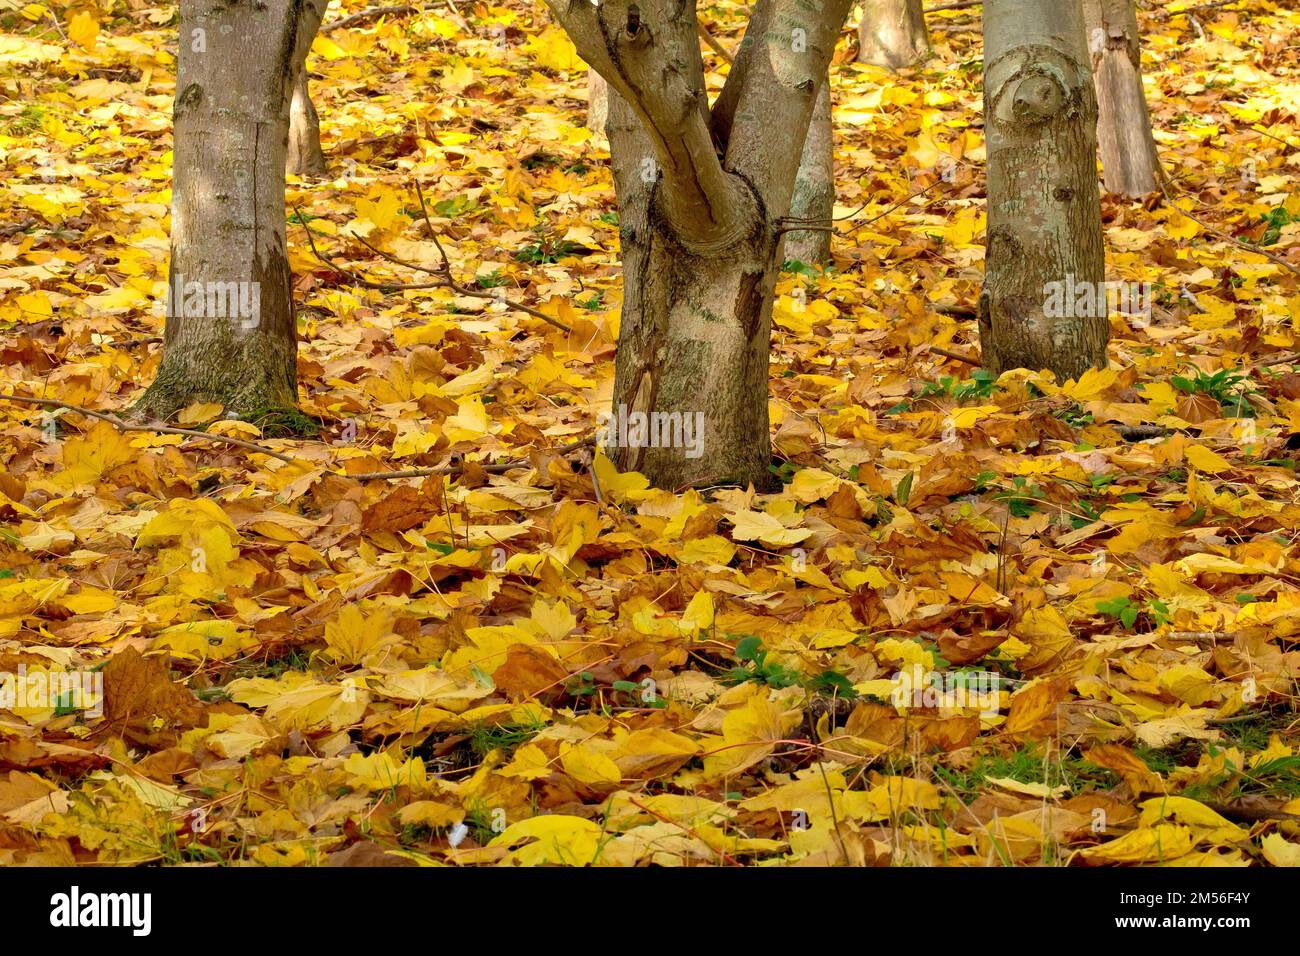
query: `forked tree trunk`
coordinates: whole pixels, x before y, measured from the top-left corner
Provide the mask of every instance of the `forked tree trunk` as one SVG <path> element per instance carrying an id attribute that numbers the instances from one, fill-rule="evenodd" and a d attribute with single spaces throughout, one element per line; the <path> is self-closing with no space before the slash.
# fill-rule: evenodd
<path id="1" fill-rule="evenodd" d="M 601 0 L 547 0 L 552 12 L 573 40 L 580 56 L 608 81 L 610 146 L 619 198 L 624 272 L 623 306 L 613 398 L 614 419 L 629 421 L 637 414 L 668 420 L 703 419 L 703 445 L 649 446 L 612 433 L 606 449 L 620 469 L 641 471 L 659 488 L 731 483 L 769 489 L 773 483 L 767 406 L 772 295 L 780 264 L 781 235 L 814 105 L 851 0 L 824 0 L 814 8 L 799 0 L 759 0 L 723 90 L 709 111 L 694 3 L 683 0 Z"/>
<path id="2" fill-rule="evenodd" d="M 320 140 L 320 128 L 318 114 L 310 97 L 308 73 L 304 66 L 299 72 L 295 83 L 290 114 L 290 127 L 287 151 L 286 173 L 309 177 L 321 177 L 327 174 L 327 166 Z"/>
<path id="3" fill-rule="evenodd" d="M 806 221 L 817 229 L 792 230 L 786 234 L 782 258 L 808 264 L 826 264 L 830 259 L 831 229 L 835 195 L 833 121 L 829 80 L 822 83 L 805 142 L 790 209 L 790 225 Z"/>
<path id="4" fill-rule="evenodd" d="M 865 0 L 859 30 L 859 61 L 895 69 L 911 66 L 930 55 L 930 44 L 921 0 Z"/>
<path id="5" fill-rule="evenodd" d="M 645 473 L 657 487 L 676 488 L 699 482 L 752 484 L 765 489 L 772 483 L 767 397 L 772 297 L 779 266 L 776 240 L 757 227 L 700 249 L 686 244 L 662 216 L 655 215 L 654 194 L 660 184 L 652 147 L 637 116 L 618 93 L 610 89 L 607 127 L 619 201 L 623 276 L 623 309 L 617 353 L 612 417 L 620 421 L 637 412 L 690 416 L 703 412 L 704 432 L 700 456 L 692 459 L 682 447 L 652 448 L 613 433 L 606 452 L 621 470 Z"/>
<path id="6" fill-rule="evenodd" d="M 1098 134 L 1105 186 L 1108 192 L 1138 199 L 1158 189 L 1159 163 L 1143 86 L 1140 62 L 1140 37 L 1134 0 L 1084 0 L 1085 19 L 1099 111 Z"/>
<path id="7" fill-rule="evenodd" d="M 1104 278 L 1104 254 L 1096 164 L 1096 103 L 1085 43 L 1080 4 L 1061 0 L 986 0 L 984 7 L 985 65 L 985 113 L 988 183 L 988 224 L 985 285 L 980 301 L 980 332 L 985 366 L 997 373 L 1011 368 L 1050 369 L 1060 377 L 1077 377 L 1089 367 L 1105 367 L 1109 323 L 1104 308 L 1051 308 L 1053 282 L 1101 291 Z"/>
<path id="8" fill-rule="evenodd" d="M 181 38 L 174 110 L 174 171 L 168 305 L 162 362 L 156 378 L 134 410 L 137 415 L 166 419 L 192 402 L 217 402 L 244 418 L 292 408 L 296 405 L 296 331 L 285 232 L 285 158 L 293 78 L 302 67 L 316 24 L 304 26 L 300 13 L 304 0 L 263 0 L 257 3 L 231 3 L 226 0 L 183 0 L 180 9 Z"/>

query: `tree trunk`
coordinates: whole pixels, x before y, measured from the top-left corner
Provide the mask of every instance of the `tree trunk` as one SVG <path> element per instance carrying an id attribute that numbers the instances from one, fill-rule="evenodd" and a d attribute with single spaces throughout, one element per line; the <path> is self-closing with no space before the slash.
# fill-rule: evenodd
<path id="1" fill-rule="evenodd" d="M 294 408 L 296 401 L 296 328 L 285 234 L 285 161 L 293 78 L 301 68 L 317 24 L 304 25 L 300 12 L 305 0 L 264 0 L 258 3 L 230 3 L 226 0 L 183 0 L 180 12 L 181 38 L 174 109 L 174 168 L 171 257 L 163 358 L 156 378 L 135 407 L 137 416 L 167 419 L 192 402 L 217 402 L 245 419 Z"/>
<path id="2" fill-rule="evenodd" d="M 604 133 L 608 114 L 608 85 L 596 70 L 588 70 L 588 99 L 587 128 L 595 132 Z"/>
<path id="3" fill-rule="evenodd" d="M 605 0 L 597 6 L 584 0 L 547 0 L 553 14 L 570 35 L 581 57 L 608 81 L 610 149 L 619 199 L 624 272 L 623 306 L 607 452 L 620 469 L 640 471 L 662 489 L 713 483 L 773 488 L 767 406 L 772 296 L 780 265 L 781 240 L 812 112 L 851 0 L 824 0 L 812 16 L 800 0 L 759 0 L 723 90 L 709 111 L 694 4 L 676 0 Z M 649 420 L 650 441 L 633 424 L 637 415 Z M 703 441 L 655 441 L 665 436 L 699 435 Z"/>
<path id="4" fill-rule="evenodd" d="M 610 428 L 606 453 L 621 470 L 645 473 L 657 487 L 676 488 L 698 483 L 733 483 L 771 489 L 772 481 L 767 395 L 772 296 L 779 269 L 776 240 L 756 226 L 747 233 L 709 249 L 691 249 L 654 210 L 653 196 L 658 182 L 644 158 L 653 155 L 638 118 L 620 95 L 610 90 L 608 127 L 619 203 L 624 288 L 611 421 L 621 423 L 636 415 L 678 415 L 682 430 L 703 418 L 700 453 L 694 457 L 685 442 L 639 441 L 623 426 Z"/>
<path id="5" fill-rule="evenodd" d="M 286 172 L 305 177 L 324 177 L 327 173 L 327 166 L 320 140 L 319 116 L 310 97 L 308 74 L 304 66 L 299 72 L 295 82 L 290 114 L 290 124 Z"/>
<path id="6" fill-rule="evenodd" d="M 1084 0 L 1085 18 L 1099 110 L 1098 132 L 1105 186 L 1108 192 L 1132 198 L 1140 198 L 1158 189 L 1159 163 L 1143 86 L 1140 62 L 1140 38 L 1134 0 Z"/>
<path id="7" fill-rule="evenodd" d="M 1096 103 L 1085 43 L 1080 4 L 1058 0 L 986 0 L 984 11 L 985 61 L 985 113 L 988 183 L 988 224 L 985 285 L 980 301 L 980 332 L 985 366 L 996 373 L 1012 368 L 1051 369 L 1060 378 L 1079 376 L 1090 367 L 1105 367 L 1109 326 L 1105 307 L 1053 307 L 1053 288 L 1090 289 L 1094 294 L 1103 289 L 1105 264 L 1096 165 Z"/>
<path id="8" fill-rule="evenodd" d="M 793 230 L 786 234 L 782 258 L 808 264 L 824 265 L 830 261 L 831 229 L 835 195 L 833 161 L 834 147 L 830 84 L 828 79 L 822 83 L 805 142 L 790 209 L 791 224 L 800 221 L 816 224 L 819 229 Z"/>
<path id="9" fill-rule="evenodd" d="M 858 61 L 894 69 L 912 66 L 930 55 L 930 44 L 921 0 L 865 0 L 862 18 L 859 28 L 859 46 Z"/>

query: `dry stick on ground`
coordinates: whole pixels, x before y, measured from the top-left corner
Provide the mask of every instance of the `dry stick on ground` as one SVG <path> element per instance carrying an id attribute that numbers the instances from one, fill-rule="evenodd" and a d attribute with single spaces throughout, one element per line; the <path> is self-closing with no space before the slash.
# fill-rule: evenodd
<path id="1" fill-rule="evenodd" d="M 430 268 L 403 260 L 379 249 L 357 234 L 349 232 L 348 237 L 354 239 L 389 262 L 437 277 L 434 281 L 422 283 L 379 282 L 363 279 L 326 256 L 316 247 L 312 233 L 301 210 L 295 206 L 298 217 L 306 232 L 311 249 L 318 259 L 359 285 L 380 290 L 395 291 L 446 288 L 460 295 L 498 301 L 513 309 L 542 320 L 566 333 L 574 331 L 569 325 L 531 306 L 483 290 L 464 286 L 453 279 L 449 259 L 430 220 L 421 190 L 417 182 L 415 189 L 425 221 L 441 260 L 437 268 Z"/>
<path id="2" fill-rule="evenodd" d="M 1171 207 L 1209 232 L 1249 252 L 1263 256 L 1300 277 L 1300 268 L 1288 262 L 1279 256 L 1260 247 L 1236 238 L 1208 223 L 1194 214 L 1177 206 L 1174 196 L 1170 193 L 1166 182 L 1167 176 L 1162 164 L 1161 170 L 1162 176 L 1161 188 Z"/>
<path id="3" fill-rule="evenodd" d="M 1210 9 L 1214 9 L 1234 4 L 1244 0 L 1217 0 L 1217 2 L 1210 2 L 1191 7 L 1175 10 L 1159 10 L 1147 11 L 1152 15 L 1164 18 L 1184 15 L 1188 15 Z M 944 3 L 925 7 L 926 13 L 974 8 L 983 5 L 984 0 L 959 0 L 959 2 Z"/>
<path id="4" fill-rule="evenodd" d="M 383 6 L 368 8 L 348 16 L 323 25 L 320 29 L 322 33 L 346 27 L 356 23 L 390 14 L 400 14 L 416 12 L 419 8 L 415 5 L 406 4 L 402 5 Z"/>
<path id="5" fill-rule="evenodd" d="M 290 464 L 299 464 L 312 468 L 317 467 L 317 463 L 293 457 L 260 444 L 243 439 L 196 430 L 163 425 L 159 423 L 149 424 L 127 422 L 114 415 L 53 399 L 0 393 L 0 400 L 55 409 L 62 409 L 106 422 L 123 432 L 144 432 L 177 435 L 223 443 L 275 458 Z M 516 468 L 531 467 L 532 463 L 527 458 L 498 463 L 464 462 L 460 464 L 395 471 L 352 474 L 332 469 L 324 469 L 324 474 L 355 480 L 383 480 L 461 474 L 472 464 L 487 473 L 503 473 Z M 562 455 L 595 445 L 595 438 L 589 437 L 552 449 L 545 449 Z"/>
<path id="6" fill-rule="evenodd" d="M 929 352 L 960 362 L 979 368 L 982 367 L 982 359 L 936 346 L 929 346 Z"/>
<path id="7" fill-rule="evenodd" d="M 107 422 L 123 432 L 146 432 L 177 435 L 216 441 L 244 448 L 259 453 L 268 455 L 295 465 L 299 460 L 256 443 L 232 437 L 212 434 L 201 431 L 157 424 L 140 424 L 127 422 L 114 415 L 85 408 L 57 400 L 8 394 L 2 394 L 0 400 L 57 409 L 63 409 Z"/>

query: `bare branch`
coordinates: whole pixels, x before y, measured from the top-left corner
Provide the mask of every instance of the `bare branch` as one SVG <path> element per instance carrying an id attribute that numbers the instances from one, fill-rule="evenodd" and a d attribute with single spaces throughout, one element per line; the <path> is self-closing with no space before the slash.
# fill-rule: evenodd
<path id="1" fill-rule="evenodd" d="M 450 262 L 429 216 L 422 192 L 417 182 L 415 189 L 428 230 L 441 258 L 439 266 L 432 269 L 399 258 L 378 248 L 356 233 L 347 233 L 348 237 L 354 239 L 384 259 L 395 264 L 436 277 L 434 281 L 418 283 L 380 282 L 365 279 L 335 262 L 316 247 L 312 233 L 301 210 L 295 206 L 299 221 L 304 227 L 313 255 L 357 285 L 384 291 L 402 291 L 446 288 L 460 295 L 499 301 L 510 308 L 533 316 L 567 333 L 573 332 L 570 326 L 534 307 L 482 290 L 466 286 L 456 281 L 451 272 Z"/>
<path id="2" fill-rule="evenodd" d="M 125 433 L 136 432 L 176 435 L 207 440 L 242 448 L 272 457 L 290 464 L 297 464 L 311 469 L 320 467 L 318 463 L 293 457 L 248 440 L 190 429 L 167 426 L 160 423 L 136 423 L 126 421 L 116 415 L 82 407 L 54 399 L 0 393 L 0 401 L 65 410 L 84 416 L 104 421 Z M 463 462 L 451 465 L 393 471 L 351 474 L 327 468 L 322 470 L 322 474 L 360 481 L 369 480 L 391 480 L 439 475 L 459 475 L 472 466 L 492 475 L 533 465 L 527 458 L 495 463 Z M 545 449 L 559 455 L 582 451 L 595 445 L 596 438 L 587 437 L 553 449 Z"/>

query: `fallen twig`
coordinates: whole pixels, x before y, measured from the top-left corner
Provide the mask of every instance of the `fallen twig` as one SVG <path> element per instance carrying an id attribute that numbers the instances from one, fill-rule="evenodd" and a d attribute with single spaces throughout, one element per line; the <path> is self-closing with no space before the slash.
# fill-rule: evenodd
<path id="1" fill-rule="evenodd" d="M 734 64 L 734 56 L 725 49 L 711 34 L 702 22 L 697 21 L 698 33 L 707 46 L 723 59 L 727 64 Z"/>
<path id="2" fill-rule="evenodd" d="M 240 447 L 290 463 L 299 463 L 297 459 L 253 442 L 229 436 L 218 435 L 196 430 L 164 425 L 160 423 L 135 423 L 126 421 L 115 415 L 81 407 L 57 400 L 8 394 L 2 394 L 0 399 L 17 403 L 67 410 L 75 413 L 105 421 L 124 432 L 147 432 L 177 435 L 215 441 Z"/>
<path id="3" fill-rule="evenodd" d="M 303 226 L 313 253 L 317 258 L 354 282 L 365 287 L 388 291 L 415 290 L 438 288 L 447 288 L 460 295 L 498 301 L 513 309 L 542 320 L 566 333 L 574 331 L 570 326 L 536 308 L 483 290 L 464 286 L 452 277 L 450 261 L 430 218 L 421 189 L 416 181 L 414 188 L 420 204 L 422 214 L 441 260 L 436 269 L 403 260 L 378 248 L 362 237 L 354 233 L 346 234 L 384 259 L 395 264 L 436 277 L 434 281 L 421 283 L 377 282 L 365 279 L 336 263 L 317 248 L 310 228 L 301 210 L 295 206 L 299 221 Z"/>
<path id="4" fill-rule="evenodd" d="M 168 426 L 161 423 L 138 423 L 126 421 L 116 415 L 82 407 L 54 399 L 0 393 L 0 401 L 64 410 L 106 422 L 123 432 L 144 432 L 175 435 L 207 440 L 230 445 L 275 458 L 290 464 L 304 465 L 310 468 L 319 467 L 317 463 L 294 457 L 249 440 L 191 429 Z M 394 471 L 352 474 L 329 468 L 322 469 L 322 473 L 357 481 L 374 480 L 390 480 L 438 475 L 460 475 L 473 465 L 487 473 L 503 473 L 519 467 L 531 467 L 531 462 L 524 458 L 496 463 L 463 462 L 459 464 Z M 545 449 L 562 455 L 594 445 L 595 437 L 588 437 L 553 449 Z"/>
<path id="5" fill-rule="evenodd" d="M 1171 207 L 1209 232 L 1249 252 L 1263 256 L 1300 277 L 1300 269 L 1274 253 L 1239 239 L 1219 229 L 1192 213 L 1178 206 L 1167 185 L 1167 174 L 1162 165 L 1159 171 L 1160 187 Z"/>
<path id="6" fill-rule="evenodd" d="M 355 23 L 391 14 L 400 14 L 416 12 L 419 8 L 410 4 L 371 7 L 321 26 L 320 33 L 328 32 L 350 26 Z"/>
<path id="7" fill-rule="evenodd" d="M 929 346 L 929 352 L 976 367 L 982 367 L 982 359 L 966 355 L 958 352 L 935 346 Z"/>

